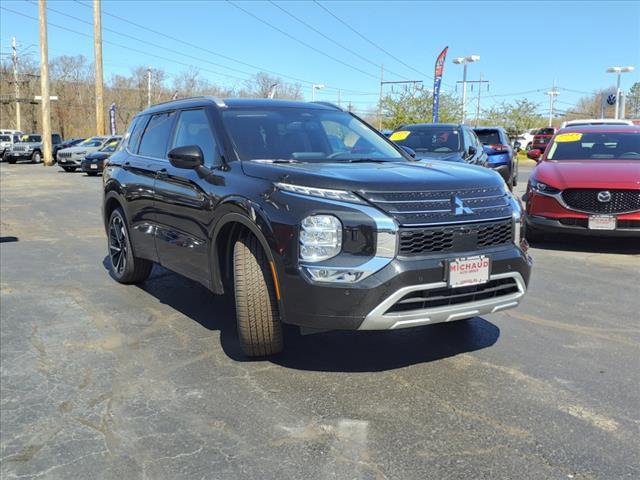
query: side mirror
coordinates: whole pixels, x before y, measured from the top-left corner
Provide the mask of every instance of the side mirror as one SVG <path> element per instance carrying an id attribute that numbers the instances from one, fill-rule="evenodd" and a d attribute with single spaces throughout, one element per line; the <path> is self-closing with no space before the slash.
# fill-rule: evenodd
<path id="1" fill-rule="evenodd" d="M 406 152 L 407 154 L 413 158 L 417 157 L 416 156 L 416 152 L 411 148 L 406 146 L 402 146 L 401 144 L 400 148 Z"/>
<path id="2" fill-rule="evenodd" d="M 539 149 L 532 149 L 527 152 L 527 157 L 537 162 L 539 161 L 541 156 L 542 156 L 542 151 Z"/>
<path id="3" fill-rule="evenodd" d="M 476 147 L 472 146 L 469 146 L 468 149 L 468 156 L 470 157 L 476 154 L 477 152 L 477 151 Z"/>
<path id="4" fill-rule="evenodd" d="M 188 169 L 194 169 L 203 165 L 204 161 L 203 153 L 199 146 L 195 145 L 189 145 L 177 147 L 168 152 L 168 157 L 171 165 L 177 168 Z"/>
<path id="5" fill-rule="evenodd" d="M 521 148 L 521 143 L 517 141 L 515 142 L 514 143 L 514 147 L 516 150 L 520 150 Z"/>

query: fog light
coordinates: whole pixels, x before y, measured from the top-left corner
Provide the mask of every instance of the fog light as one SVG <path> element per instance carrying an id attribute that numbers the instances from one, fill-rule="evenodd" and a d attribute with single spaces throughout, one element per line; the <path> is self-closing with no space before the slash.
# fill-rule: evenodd
<path id="1" fill-rule="evenodd" d="M 306 272 L 308 273 L 312 280 L 319 282 L 330 282 L 353 283 L 357 282 L 363 275 L 362 271 L 353 270 L 335 269 L 320 267 L 305 267 Z"/>
<path id="2" fill-rule="evenodd" d="M 342 225 L 339 219 L 331 215 L 314 215 L 305 218 L 301 223 L 301 227 L 299 236 L 300 252 L 300 258 L 305 261 L 316 262 L 328 259 L 333 257 L 340 253 L 342 245 Z"/>

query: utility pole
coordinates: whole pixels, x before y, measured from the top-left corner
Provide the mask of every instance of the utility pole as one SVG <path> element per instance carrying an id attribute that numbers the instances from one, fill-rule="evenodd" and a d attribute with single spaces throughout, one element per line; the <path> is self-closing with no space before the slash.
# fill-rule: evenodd
<path id="1" fill-rule="evenodd" d="M 53 166 L 52 149 L 52 135 L 50 121 L 50 96 L 49 85 L 48 62 L 48 48 L 47 29 L 46 6 L 46 0 L 39 0 L 39 26 L 40 48 L 40 66 L 42 122 L 43 158 L 45 166 Z"/>
<path id="2" fill-rule="evenodd" d="M 96 135 L 104 135 L 105 131 L 104 110 L 104 94 L 103 71 L 102 46 L 101 11 L 101 0 L 94 0 L 93 5 L 94 35 L 95 69 L 95 77 L 96 123 Z"/>
<path id="3" fill-rule="evenodd" d="M 556 88 L 555 84 L 555 80 L 553 86 L 551 90 L 544 94 L 549 95 L 550 102 L 549 109 L 549 122 L 548 126 L 551 127 L 553 121 L 554 113 L 555 97 L 560 94 L 559 93 Z"/>
<path id="4" fill-rule="evenodd" d="M 149 66 L 147 70 L 147 101 L 148 105 L 146 106 L 150 107 L 151 105 L 151 66 Z"/>
<path id="5" fill-rule="evenodd" d="M 378 129 L 381 130 L 382 128 L 382 104 L 383 96 L 384 74 L 384 67 L 382 63 L 381 65 L 380 90 L 379 96 L 378 113 Z"/>
<path id="6" fill-rule="evenodd" d="M 18 78 L 18 58 L 17 51 L 16 38 L 12 36 L 12 52 L 13 74 L 14 80 L 15 102 L 16 124 L 16 130 L 21 130 L 21 106 L 19 100 L 20 94 L 20 90 Z"/>

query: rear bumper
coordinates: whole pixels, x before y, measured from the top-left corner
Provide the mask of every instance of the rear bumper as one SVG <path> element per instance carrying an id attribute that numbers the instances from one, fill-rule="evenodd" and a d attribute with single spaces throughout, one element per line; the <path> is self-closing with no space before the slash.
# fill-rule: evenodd
<path id="1" fill-rule="evenodd" d="M 81 162 L 81 171 L 88 173 L 101 173 L 103 170 L 103 164 L 104 160 L 88 160 L 86 159 Z"/>

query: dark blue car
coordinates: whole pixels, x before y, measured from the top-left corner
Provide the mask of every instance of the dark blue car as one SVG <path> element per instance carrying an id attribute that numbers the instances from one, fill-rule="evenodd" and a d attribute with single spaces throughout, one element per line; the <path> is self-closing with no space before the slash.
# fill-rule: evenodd
<path id="1" fill-rule="evenodd" d="M 481 142 L 484 150 L 488 157 L 488 167 L 493 169 L 500 173 L 509 187 L 512 188 L 517 185 L 518 169 L 518 163 L 517 156 L 510 144 L 509 139 L 505 131 L 502 127 L 475 127 L 474 131 Z"/>

